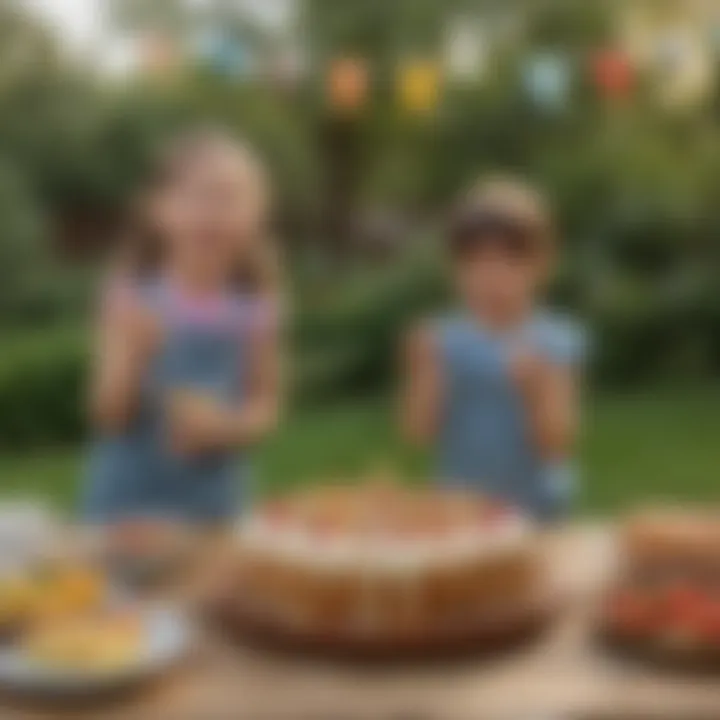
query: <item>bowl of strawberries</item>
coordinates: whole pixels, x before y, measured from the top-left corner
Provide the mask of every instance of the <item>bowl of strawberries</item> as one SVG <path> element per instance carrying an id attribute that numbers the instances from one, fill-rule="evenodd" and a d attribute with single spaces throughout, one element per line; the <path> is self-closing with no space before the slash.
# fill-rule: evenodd
<path id="1" fill-rule="evenodd" d="M 704 511 L 698 522 L 692 523 L 687 515 L 682 515 L 682 522 L 673 522 L 667 513 L 656 516 L 657 522 L 649 523 L 647 514 L 626 524 L 621 541 L 622 566 L 618 577 L 603 599 L 600 614 L 600 633 L 605 642 L 614 648 L 636 657 L 675 667 L 706 668 L 720 671 L 720 542 L 720 514 L 716 517 Z"/>

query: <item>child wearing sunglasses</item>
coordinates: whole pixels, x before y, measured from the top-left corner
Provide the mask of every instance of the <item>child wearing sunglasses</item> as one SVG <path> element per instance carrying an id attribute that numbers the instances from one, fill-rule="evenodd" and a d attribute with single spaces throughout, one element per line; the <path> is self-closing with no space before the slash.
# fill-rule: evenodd
<path id="1" fill-rule="evenodd" d="M 406 349 L 402 411 L 403 433 L 413 442 L 432 446 L 436 459 L 435 473 L 440 482 L 476 490 L 519 506 L 542 521 L 564 516 L 571 505 L 574 482 L 572 451 L 578 423 L 578 375 L 584 347 L 582 332 L 570 321 L 541 308 L 538 300 L 552 269 L 555 253 L 552 223 L 545 203 L 536 190 L 514 179 L 490 179 L 479 184 L 460 201 L 452 216 L 447 235 L 453 282 L 460 308 L 448 316 L 424 323 L 409 334 Z"/>

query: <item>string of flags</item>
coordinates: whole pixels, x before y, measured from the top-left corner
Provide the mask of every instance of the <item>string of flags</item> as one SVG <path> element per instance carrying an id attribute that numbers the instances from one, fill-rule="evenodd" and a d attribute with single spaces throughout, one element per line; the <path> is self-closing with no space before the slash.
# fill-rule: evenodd
<path id="1" fill-rule="evenodd" d="M 619 104 L 631 99 L 640 85 L 640 76 L 653 78 L 660 97 L 670 104 L 687 104 L 702 99 L 712 87 L 720 53 L 720 35 L 712 46 L 676 32 L 655 38 L 650 59 L 640 60 L 624 47 L 606 47 L 579 56 L 562 49 L 536 49 L 527 53 L 520 61 L 517 79 L 523 93 L 533 105 L 544 112 L 560 113 L 569 105 L 575 88 L 581 84 L 593 88 L 598 98 L 610 104 Z M 394 72 L 393 91 L 398 107 L 407 114 L 422 117 L 430 115 L 440 106 L 447 86 L 478 86 L 487 78 L 490 55 L 483 28 L 466 21 L 448 29 L 443 56 L 412 56 L 399 59 Z M 310 75 L 307 61 L 299 47 L 282 47 L 276 56 L 261 59 L 241 39 L 217 28 L 199 35 L 193 53 L 198 62 L 219 75 L 236 79 L 266 77 L 285 87 L 299 87 Z M 357 114 L 368 104 L 376 81 L 371 60 L 360 56 L 341 55 L 329 61 L 320 74 L 328 107 L 339 114 Z M 180 51 L 161 38 L 151 36 L 144 48 L 145 66 L 158 75 L 177 66 Z"/>
<path id="2" fill-rule="evenodd" d="M 609 105 L 621 105 L 631 100 L 640 87 L 640 77 L 647 69 L 637 65 L 626 51 L 614 47 L 589 53 L 580 58 L 558 50 L 542 50 L 529 53 L 520 63 L 519 81 L 525 95 L 534 106 L 545 112 L 558 113 L 567 108 L 575 88 L 582 83 L 592 88 L 599 99 Z M 395 81 L 395 94 L 399 108 L 411 115 L 425 116 L 433 112 L 441 102 L 445 86 L 469 81 L 466 73 L 459 77 L 448 72 L 448 66 L 433 58 L 418 58 L 400 62 L 397 67 Z M 701 100 L 712 86 L 717 60 L 696 44 L 689 44 L 684 51 L 677 52 L 672 65 L 665 57 L 665 69 L 658 65 L 657 96 L 677 105 Z M 359 59 L 340 58 L 331 64 L 328 74 L 328 95 L 331 107 L 340 111 L 360 111 L 369 97 L 372 85 L 371 64 Z M 485 73 L 478 73 L 476 85 L 483 80 Z"/>
<path id="3" fill-rule="evenodd" d="M 526 95 L 533 104 L 544 111 L 561 112 L 568 104 L 576 80 L 576 66 L 569 57 L 558 51 L 542 51 L 531 54 L 522 62 L 520 82 Z M 438 59 L 416 58 L 398 63 L 394 84 L 398 106 L 410 114 L 420 116 L 431 114 L 441 102 L 444 85 L 455 82 Z M 327 73 L 327 96 L 330 107 L 341 113 L 359 112 L 368 100 L 372 86 L 371 67 L 367 60 L 347 57 L 338 59 L 331 63 Z M 589 56 L 586 67 L 589 79 L 601 98 L 610 102 L 617 102 L 630 98 L 636 86 L 636 71 L 629 57 L 620 50 L 603 50 Z"/>

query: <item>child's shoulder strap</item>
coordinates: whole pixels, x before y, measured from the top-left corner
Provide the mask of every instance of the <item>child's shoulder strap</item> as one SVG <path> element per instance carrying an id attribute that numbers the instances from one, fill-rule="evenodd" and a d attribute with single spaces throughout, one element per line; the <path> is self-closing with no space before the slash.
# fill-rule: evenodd
<path id="1" fill-rule="evenodd" d="M 280 311 L 279 302 L 274 298 L 261 295 L 238 294 L 233 295 L 231 304 L 235 327 L 239 329 L 242 333 L 259 334 L 274 332 L 280 323 Z"/>
<path id="2" fill-rule="evenodd" d="M 463 343 L 468 336 L 469 322 L 462 312 L 451 311 L 441 314 L 436 315 L 428 319 L 428 326 L 440 351 L 444 353 L 459 343 Z"/>

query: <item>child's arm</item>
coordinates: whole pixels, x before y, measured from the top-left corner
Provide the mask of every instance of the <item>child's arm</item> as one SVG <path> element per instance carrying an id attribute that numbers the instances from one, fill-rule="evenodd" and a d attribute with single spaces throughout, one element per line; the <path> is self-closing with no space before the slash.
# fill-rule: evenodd
<path id="1" fill-rule="evenodd" d="M 239 407 L 209 397 L 186 394 L 176 398 L 170 411 L 171 434 L 174 447 L 182 454 L 195 454 L 222 448 L 251 445 L 261 440 L 275 428 L 280 416 L 282 377 L 281 367 L 280 332 L 278 322 L 270 318 L 253 331 L 249 345 L 248 381 L 245 394 Z"/>
<path id="2" fill-rule="evenodd" d="M 126 426 L 135 409 L 143 371 L 159 341 L 159 329 L 154 319 L 137 305 L 128 288 L 112 288 L 105 297 L 96 332 L 94 356 L 89 399 L 91 420 L 96 428 L 102 432 L 117 432 Z"/>
<path id="3" fill-rule="evenodd" d="M 435 438 L 437 431 L 442 399 L 441 375 L 434 338 L 429 328 L 424 326 L 415 329 L 409 335 L 405 344 L 403 382 L 401 402 L 401 427 L 403 434 L 408 441 L 419 444 L 427 444 Z"/>
<path id="4" fill-rule="evenodd" d="M 280 343 L 278 327 L 273 322 L 272 327 L 268 327 L 255 334 L 250 353 L 249 381 L 246 396 L 241 408 L 233 414 L 230 421 L 229 444 L 246 445 L 260 441 L 276 427 L 280 416 L 282 377 Z"/>
<path id="5" fill-rule="evenodd" d="M 578 384 L 575 372 L 570 368 L 548 364 L 542 369 L 536 396 L 530 402 L 530 417 L 536 444 L 543 458 L 549 460 L 564 459 L 571 453 L 577 435 L 578 425 Z"/>
<path id="6" fill-rule="evenodd" d="M 534 355 L 518 356 L 513 361 L 511 373 L 526 402 L 533 439 L 541 457 L 549 461 L 562 459 L 568 456 L 574 444 L 578 428 L 578 370 L 571 365 L 554 363 Z"/>

